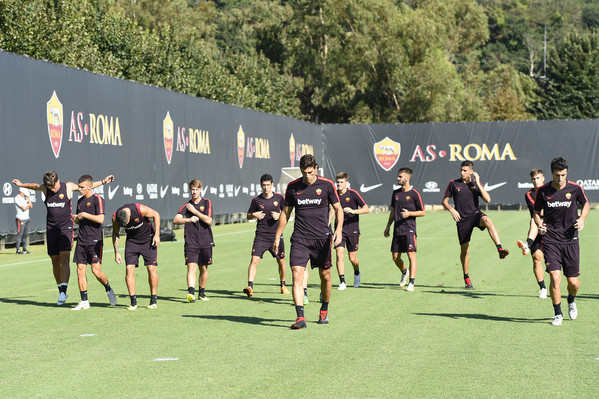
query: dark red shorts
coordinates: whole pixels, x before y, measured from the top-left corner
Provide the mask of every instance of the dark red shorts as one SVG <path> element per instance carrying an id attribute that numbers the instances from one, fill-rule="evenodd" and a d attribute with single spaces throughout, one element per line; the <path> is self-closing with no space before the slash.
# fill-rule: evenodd
<path id="1" fill-rule="evenodd" d="M 208 265 L 212 265 L 212 247 L 207 248 L 197 249 L 191 249 L 185 248 L 184 252 L 185 254 L 185 264 L 194 263 L 200 266 Z"/>
<path id="2" fill-rule="evenodd" d="M 74 234 L 74 230 L 70 227 L 68 228 L 56 228 L 48 229 L 46 234 L 47 248 L 47 252 L 49 256 L 59 255 L 60 252 L 71 251 L 73 242 Z"/>
<path id="3" fill-rule="evenodd" d="M 157 266 L 157 247 L 151 245 L 151 241 L 148 241 L 148 243 L 144 244 L 131 243 L 127 240 L 125 247 L 125 261 L 126 265 L 134 265 L 137 267 L 139 264 L 139 256 L 143 257 L 145 266 Z"/>
<path id="4" fill-rule="evenodd" d="M 307 267 L 308 260 L 311 264 L 311 268 L 320 268 L 326 270 L 332 268 L 332 248 L 333 244 L 332 235 L 325 238 L 319 239 L 297 239 L 291 238 L 291 242 L 290 265 Z"/>
<path id="5" fill-rule="evenodd" d="M 255 237 L 253 244 L 252 251 L 252 256 L 257 256 L 261 258 L 266 251 L 270 252 L 272 256 L 278 259 L 285 259 L 285 250 L 283 237 L 282 236 L 279 242 L 279 251 L 275 254 L 273 250 L 273 244 L 274 238 L 271 240 L 263 239 L 265 238 Z"/>
<path id="6" fill-rule="evenodd" d="M 458 236 L 459 241 L 460 245 L 470 242 L 472 231 L 473 233 L 474 228 L 479 228 L 481 231 L 485 230 L 485 227 L 481 227 L 480 224 L 481 218 L 486 215 L 480 211 L 468 219 L 463 219 L 456 223 Z"/>
<path id="7" fill-rule="evenodd" d="M 391 250 L 392 253 L 398 253 L 417 252 L 417 241 L 416 234 L 409 234 L 407 235 L 394 235 L 392 239 Z"/>
<path id="8" fill-rule="evenodd" d="M 358 248 L 360 236 L 358 235 L 347 235 L 343 234 L 342 237 L 342 241 L 334 248 L 347 248 L 348 252 L 355 252 L 359 249 Z"/>
<path id="9" fill-rule="evenodd" d="M 563 269 L 563 274 L 567 277 L 577 277 L 580 275 L 579 264 L 579 247 L 578 240 L 574 242 L 568 243 L 543 242 L 543 250 L 547 272 Z"/>
<path id="10" fill-rule="evenodd" d="M 98 241 L 97 243 L 89 245 L 81 245 L 77 243 L 74 253 L 73 262 L 77 264 L 91 264 L 102 263 L 103 245 L 103 241 Z"/>

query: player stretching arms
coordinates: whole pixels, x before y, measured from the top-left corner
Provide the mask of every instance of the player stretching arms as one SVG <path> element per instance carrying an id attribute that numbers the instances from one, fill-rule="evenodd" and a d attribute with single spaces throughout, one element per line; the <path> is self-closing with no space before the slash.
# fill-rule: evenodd
<path id="1" fill-rule="evenodd" d="M 485 202 L 489 203 L 492 199 L 480 182 L 479 175 L 473 171 L 473 163 L 470 161 L 463 161 L 460 168 L 461 178 L 450 181 L 445 192 L 442 204 L 444 208 L 450 212 L 456 223 L 460 248 L 460 260 L 462 265 L 466 290 L 473 288 L 469 275 L 469 244 L 472 232 L 475 227 L 481 230 L 488 229 L 489 234 L 496 246 L 500 259 L 504 259 L 509 254 L 508 250 L 502 248 L 498 233 L 491 220 L 487 215 L 480 211 L 479 207 L 478 198 L 481 197 Z M 449 198 L 453 198 L 455 208 L 449 204 Z"/>
<path id="2" fill-rule="evenodd" d="M 538 229 L 534 220 L 534 204 L 536 197 L 537 191 L 544 183 L 545 178 L 541 169 L 533 169 L 530 173 L 531 181 L 534 187 L 525 194 L 525 200 L 531 216 L 528 234 L 526 241 L 517 240 L 517 244 L 522 250 L 524 256 L 530 253 L 533 261 L 533 272 L 540 289 L 539 294 L 539 298 L 547 298 L 547 291 L 544 281 L 543 258 L 542 247 L 541 242 L 542 236 L 538 233 Z"/>

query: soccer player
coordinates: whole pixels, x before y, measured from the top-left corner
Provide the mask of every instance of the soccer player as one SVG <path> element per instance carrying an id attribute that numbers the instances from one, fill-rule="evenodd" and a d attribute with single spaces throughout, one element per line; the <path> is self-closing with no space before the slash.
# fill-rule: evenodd
<path id="1" fill-rule="evenodd" d="M 76 248 L 75 247 L 73 262 L 77 264 L 77 271 L 81 302 L 71 310 L 82 310 L 89 309 L 90 305 L 88 299 L 86 271 L 86 264 L 91 264 L 92 272 L 96 278 L 104 287 L 111 305 L 115 306 L 117 302 L 116 297 L 111 287 L 105 274 L 101 269 L 103 249 L 103 233 L 102 226 L 105 217 L 104 212 L 105 204 L 104 199 L 97 194 L 93 193 L 92 188 L 93 178 L 88 175 L 84 175 L 79 178 L 78 187 L 81 194 L 77 204 L 77 214 L 71 216 L 73 220 L 79 227 L 79 231 Z"/>
<path id="2" fill-rule="evenodd" d="M 328 324 L 328 309 L 331 293 L 331 266 L 332 244 L 337 245 L 342 241 L 343 213 L 333 181 L 317 176 L 318 166 L 313 154 L 306 154 L 300 158 L 300 170 L 303 177 L 292 182 L 287 186 L 284 211 L 281 213 L 273 244 L 273 251 L 277 253 L 281 237 L 290 215 L 294 208 L 296 213 L 293 233 L 291 239 L 290 261 L 293 278 L 293 295 L 297 316 L 295 323 L 290 327 L 294 329 L 302 329 L 307 327 L 304 315 L 304 291 L 303 282 L 305 269 L 309 260 L 312 268 L 319 268 L 322 298 L 318 324 Z M 329 204 L 334 207 L 338 224 L 333 235 L 329 223 Z"/>
<path id="3" fill-rule="evenodd" d="M 413 172 L 411 168 L 403 167 L 398 170 L 398 175 L 397 180 L 400 188 L 392 192 L 391 209 L 386 227 L 384 231 L 384 237 L 389 237 L 390 233 L 390 226 L 394 221 L 394 227 L 391 248 L 392 257 L 395 264 L 402 272 L 402 276 L 400 282 L 400 287 L 405 286 L 408 275 L 408 271 L 401 257 L 401 253 L 407 253 L 409 264 L 409 282 L 407 291 L 412 292 L 414 291 L 415 280 L 417 268 L 416 254 L 417 244 L 416 217 L 421 217 L 425 216 L 425 212 L 420 193 L 414 189 L 410 182 Z"/>
<path id="4" fill-rule="evenodd" d="M 577 318 L 578 313 L 575 298 L 580 287 L 578 276 L 580 275 L 579 262 L 579 250 L 578 231 L 582 230 L 590 208 L 588 201 L 582 187 L 575 183 L 567 180 L 568 165 L 565 159 L 558 157 L 551 161 L 552 182 L 544 185 L 538 189 L 534 206 L 534 219 L 540 234 L 544 235 L 542 241 L 546 270 L 550 275 L 550 294 L 552 301 L 555 315 L 551 325 L 558 326 L 562 324 L 563 318 L 561 307 L 561 292 L 560 288 L 562 267 L 567 280 L 568 300 L 568 309 L 569 317 L 573 320 Z M 577 204 L 583 205 L 579 215 Z"/>
<path id="5" fill-rule="evenodd" d="M 260 179 L 262 193 L 252 199 L 247 214 L 247 220 L 257 219 L 255 238 L 253 243 L 251 260 L 248 269 L 248 286 L 242 291 L 250 298 L 253 294 L 253 285 L 258 264 L 262 258 L 264 253 L 268 250 L 275 259 L 278 265 L 280 280 L 280 290 L 282 294 L 289 295 L 290 293 L 285 284 L 286 276 L 284 253 L 284 243 L 282 235 L 279 244 L 279 252 L 275 253 L 272 248 L 272 244 L 275 236 L 279 218 L 284 206 L 285 199 L 282 194 L 277 193 L 273 193 L 273 180 L 272 176 L 268 174 L 263 174 Z"/>
<path id="6" fill-rule="evenodd" d="M 358 192 L 348 187 L 348 174 L 345 172 L 339 172 L 336 177 L 337 192 L 344 215 L 342 238 L 341 242 L 335 247 L 336 251 L 336 264 L 340 282 L 338 290 L 346 290 L 346 285 L 344 267 L 344 255 L 345 247 L 347 247 L 349 260 L 352 265 L 354 273 L 354 280 L 353 287 L 360 287 L 360 278 L 359 261 L 357 257 L 357 253 L 360 235 L 359 224 L 359 215 L 369 213 L 370 209 Z"/>
<path id="7" fill-rule="evenodd" d="M 116 264 L 123 264 L 123 260 L 118 251 L 119 247 L 120 227 L 125 228 L 126 232 L 125 254 L 126 274 L 125 279 L 130 297 L 130 305 L 127 309 L 133 311 L 137 309 L 136 285 L 134 272 L 139 263 L 139 255 L 143 257 L 148 273 L 148 279 L 150 290 L 150 303 L 146 308 L 157 309 L 157 289 L 158 285 L 157 262 L 157 248 L 160 242 L 160 216 L 158 212 L 148 207 L 138 203 L 124 204 L 113 214 L 112 221 L 113 228 L 112 239 Z M 151 217 L 154 221 L 154 227 L 150 221 Z"/>
<path id="8" fill-rule="evenodd" d="M 73 240 L 73 222 L 71 214 L 72 208 L 71 200 L 73 191 L 79 191 L 78 185 L 72 182 L 61 183 L 55 171 L 48 171 L 44 174 L 42 184 L 32 183 L 23 183 L 17 179 L 12 180 L 13 184 L 43 193 L 45 197 L 44 203 L 47 209 L 46 232 L 47 252 L 51 260 L 53 268 L 53 274 L 59 290 L 57 305 L 62 306 L 68 297 L 67 291 L 70 274 L 70 256 Z M 92 182 L 92 189 L 113 181 L 115 176 L 110 175 L 100 181 Z"/>
<path id="9" fill-rule="evenodd" d="M 491 197 L 481 184 L 479 176 L 473 169 L 473 163 L 470 161 L 463 161 L 461 165 L 461 178 L 450 181 L 445 192 L 442 204 L 444 208 L 450 212 L 456 223 L 459 242 L 461 251 L 460 256 L 466 289 L 473 289 L 469 274 L 469 244 L 473 230 L 476 227 L 482 231 L 486 228 L 492 240 L 495 244 L 498 252 L 499 258 L 503 259 L 509 254 L 508 250 L 502 248 L 498 233 L 491 220 L 487 215 L 480 211 L 478 198 L 480 197 L 487 203 L 491 202 Z M 449 204 L 449 198 L 453 198 L 455 208 Z"/>
<path id="10" fill-rule="evenodd" d="M 212 220 L 212 204 L 210 200 L 203 198 L 201 194 L 202 182 L 197 179 L 193 179 L 189 184 L 191 192 L 191 197 L 190 201 L 181 207 L 172 222 L 176 224 L 184 224 L 184 233 L 185 243 L 184 248 L 185 262 L 187 266 L 187 278 L 188 292 L 186 297 L 188 302 L 195 302 L 195 288 L 196 272 L 199 268 L 198 287 L 199 285 L 198 299 L 205 301 L 210 300 L 205 295 L 208 273 L 208 265 L 212 265 L 212 247 L 214 247 L 214 242 L 211 228 Z"/>
<path id="11" fill-rule="evenodd" d="M 523 255 L 531 254 L 533 262 L 533 272 L 540 289 L 539 294 L 539 298 L 547 298 L 547 292 L 544 280 L 543 259 L 542 246 L 541 242 L 542 236 L 538 233 L 538 229 L 534 220 L 534 204 L 536 197 L 537 191 L 544 183 L 545 178 L 541 169 L 533 169 L 530 173 L 531 181 L 534 187 L 525 194 L 525 200 L 531 216 L 528 234 L 526 241 L 518 240 L 517 244 L 522 250 Z"/>

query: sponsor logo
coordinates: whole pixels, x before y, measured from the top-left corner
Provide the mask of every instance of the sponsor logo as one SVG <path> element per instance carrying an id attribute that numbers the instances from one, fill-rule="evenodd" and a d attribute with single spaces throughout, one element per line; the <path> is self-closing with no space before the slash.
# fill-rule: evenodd
<path id="1" fill-rule="evenodd" d="M 233 197 L 234 195 L 234 185 L 232 184 L 226 184 L 225 188 L 227 196 L 228 197 Z"/>
<path id="2" fill-rule="evenodd" d="M 387 137 L 379 142 L 374 143 L 373 149 L 376 160 L 380 167 L 387 171 L 391 170 L 399 160 L 401 149 L 400 143 L 394 141 Z"/>
<path id="3" fill-rule="evenodd" d="M 138 183 L 136 187 L 136 190 L 137 194 L 142 194 L 143 190 L 143 187 L 141 183 Z"/>
<path id="4" fill-rule="evenodd" d="M 364 186 L 364 184 L 361 184 L 360 189 L 361 192 L 368 192 L 377 188 L 383 185 L 381 184 L 383 183 L 379 184 L 378 184 L 370 186 Z"/>
<path id="5" fill-rule="evenodd" d="M 217 195 L 218 193 L 218 188 L 216 187 L 210 187 L 210 191 L 209 189 L 211 195 Z"/>
<path id="6" fill-rule="evenodd" d="M 181 189 L 178 187 L 176 187 L 172 186 L 171 189 L 171 193 L 172 195 L 176 195 L 179 196 L 180 194 Z"/>
<path id="7" fill-rule="evenodd" d="M 150 199 L 157 199 L 158 197 L 158 185 L 154 183 L 148 183 L 146 186 L 146 191 L 148 194 Z"/>
<path id="8" fill-rule="evenodd" d="M 491 191 L 504 185 L 508 183 L 506 182 L 504 182 L 492 185 L 489 185 L 487 181 L 483 186 L 486 191 Z"/>
<path id="9" fill-rule="evenodd" d="M 440 189 L 437 182 L 433 181 L 428 181 L 424 186 L 423 192 L 440 192 Z"/>
<path id="10" fill-rule="evenodd" d="M 577 180 L 576 183 L 580 185 L 585 191 L 590 190 L 599 190 L 599 179 L 588 179 L 584 180 Z"/>
<path id="11" fill-rule="evenodd" d="M 303 199 L 305 200 L 298 199 L 297 202 L 298 205 L 320 205 L 322 200 L 322 199 L 318 198 L 320 199 Z"/>
<path id="12" fill-rule="evenodd" d="M 65 204 L 64 202 L 59 202 L 61 203 L 46 203 L 47 207 L 52 208 L 64 208 Z"/>
<path id="13" fill-rule="evenodd" d="M 124 186 L 123 189 L 123 194 L 126 196 L 132 196 L 133 194 L 133 189 L 132 187 L 128 187 Z M 118 186 L 117 187 L 118 189 Z"/>
<path id="14" fill-rule="evenodd" d="M 394 184 L 393 186 L 393 190 L 397 190 L 397 189 L 401 188 L 401 186 Z"/>
<path id="15" fill-rule="evenodd" d="M 243 166 L 244 157 L 245 151 L 245 135 L 242 127 L 240 124 L 237 134 L 237 151 L 238 155 L 239 167 L 242 168 Z"/>
<path id="16" fill-rule="evenodd" d="M 525 183 L 518 182 L 518 188 L 521 189 L 519 188 L 529 189 L 534 188 L 534 185 L 530 182 L 523 182 Z"/>
<path id="17" fill-rule="evenodd" d="M 47 103 L 47 114 L 48 132 L 52 150 L 56 158 L 58 158 L 60 152 L 63 133 L 63 107 L 54 90 L 50 99 Z"/>
<path id="18" fill-rule="evenodd" d="M 572 195 L 571 193 L 566 193 L 565 198 L 566 196 L 566 199 L 570 200 Z"/>
<path id="19" fill-rule="evenodd" d="M 163 139 L 167 163 L 170 165 L 173 153 L 174 137 L 174 126 L 173 121 L 170 115 L 170 112 L 167 111 L 167 115 L 163 121 Z"/>
<path id="20" fill-rule="evenodd" d="M 206 186 L 202 188 L 201 191 L 201 195 L 203 198 L 208 189 L 208 186 Z"/>
<path id="21" fill-rule="evenodd" d="M 119 187 L 119 185 L 117 185 L 114 189 L 108 188 L 108 196 L 109 200 L 112 200 Z"/>
<path id="22" fill-rule="evenodd" d="M 10 196 L 12 193 L 12 186 L 9 182 L 5 182 L 3 186 L 3 192 L 5 196 Z"/>
<path id="23" fill-rule="evenodd" d="M 163 188 L 163 187 L 161 184 L 160 191 L 160 197 L 163 198 L 164 198 L 168 190 L 168 185 Z"/>
<path id="24" fill-rule="evenodd" d="M 571 207 L 570 206 L 572 203 L 572 201 L 557 201 L 553 202 L 547 202 L 547 206 L 550 208 Z"/>
<path id="25" fill-rule="evenodd" d="M 241 190 L 241 186 L 237 186 L 235 189 L 235 197 L 237 197 L 240 190 Z"/>
<path id="26" fill-rule="evenodd" d="M 506 143 L 502 148 L 498 143 L 494 143 L 490 148 L 485 142 L 481 145 L 476 143 L 470 143 L 464 146 L 460 144 L 449 144 L 448 150 L 438 150 L 435 144 L 424 146 L 416 145 L 409 162 L 432 162 L 440 158 L 449 157 L 449 161 L 463 161 L 467 160 L 472 161 L 505 160 L 517 160 L 517 159 L 510 143 Z"/>

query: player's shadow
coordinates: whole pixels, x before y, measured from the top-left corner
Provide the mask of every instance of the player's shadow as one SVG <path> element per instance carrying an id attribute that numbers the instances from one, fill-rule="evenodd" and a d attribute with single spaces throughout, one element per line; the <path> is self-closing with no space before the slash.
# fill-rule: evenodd
<path id="1" fill-rule="evenodd" d="M 378 290 L 387 289 L 400 289 L 399 282 L 395 283 L 366 283 L 362 282 L 359 288 L 372 289 L 380 289 Z M 350 284 L 348 284 L 348 288 L 353 288 L 353 285 L 350 281 Z"/>
<path id="2" fill-rule="evenodd" d="M 291 295 L 286 295 L 278 294 L 282 296 L 279 298 L 273 298 L 266 295 L 271 295 L 271 293 L 254 292 L 254 296 L 248 298 L 246 294 L 241 291 L 221 290 L 209 290 L 206 294 L 208 298 L 223 298 L 228 299 L 241 300 L 247 302 L 260 302 L 276 304 L 281 304 L 288 305 L 293 304 L 293 300 Z"/>
<path id="3" fill-rule="evenodd" d="M 422 316 L 445 317 L 455 319 L 465 319 L 486 320 L 502 322 L 525 323 L 547 323 L 548 318 L 532 319 L 528 318 L 506 317 L 496 316 L 476 313 L 472 314 L 462 313 L 414 313 L 415 315 Z"/>
<path id="4" fill-rule="evenodd" d="M 223 321 L 227 321 L 246 324 L 259 325 L 273 327 L 285 328 L 288 329 L 289 327 L 289 320 L 276 319 L 264 318 L 252 316 L 226 315 L 182 315 L 182 317 L 191 318 L 197 318 L 210 320 Z"/>
<path id="5" fill-rule="evenodd" d="M 14 297 L 12 298 L 0 298 L 0 302 L 4 303 L 20 305 L 34 306 L 43 307 L 58 307 L 55 302 L 41 302 L 33 300 L 24 299 L 28 297 Z"/>
<path id="6" fill-rule="evenodd" d="M 533 295 L 515 294 L 510 294 L 494 292 L 490 292 L 480 291 L 476 289 L 472 290 L 467 290 L 463 288 L 459 288 L 432 286 L 418 286 L 421 287 L 427 287 L 431 289 L 427 290 L 422 290 L 422 292 L 427 293 L 446 295 L 460 295 L 474 299 L 479 299 L 487 297 L 514 297 L 529 298 L 534 297 Z"/>

